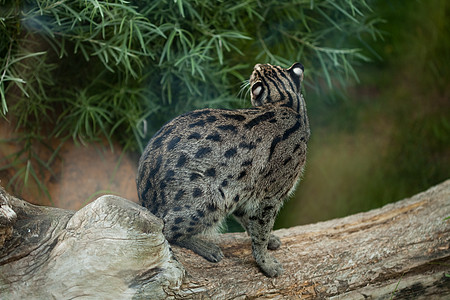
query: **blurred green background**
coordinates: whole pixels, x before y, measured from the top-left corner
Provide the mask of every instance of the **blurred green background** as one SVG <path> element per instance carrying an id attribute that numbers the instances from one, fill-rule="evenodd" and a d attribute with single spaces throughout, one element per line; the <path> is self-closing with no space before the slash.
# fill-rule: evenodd
<path id="1" fill-rule="evenodd" d="M 103 140 L 113 148 L 121 148 L 136 161 L 147 141 L 162 124 L 182 112 L 205 107 L 237 108 L 250 106 L 248 92 L 240 86 L 249 76 L 255 63 L 272 63 L 287 67 L 297 60 L 305 65 L 304 89 L 312 132 L 304 177 L 295 194 L 282 208 L 275 227 L 286 227 L 329 219 L 371 209 L 412 195 L 450 178 L 450 2 L 445 0 L 415 1 L 288 0 L 284 1 L 172 1 L 94 1 L 74 0 L 59 2 L 40 0 L 14 1 L 0 0 L 0 126 L 14 128 L 15 138 L 0 138 L 0 152 L 6 156 L 0 159 L 0 181 L 12 192 L 20 196 L 30 183 L 36 184 L 47 198 L 53 197 L 44 177 L 56 182 L 53 170 L 58 159 L 61 145 L 69 140 L 86 145 Z M 20 150 L 10 153 L 6 152 L 13 145 L 21 145 Z M 42 157 L 42 147 L 49 153 Z"/>
<path id="2" fill-rule="evenodd" d="M 284 206 L 276 226 L 285 227 L 294 224 L 302 224 L 339 217 L 374 208 L 411 196 L 443 181 L 450 178 L 450 1 L 375 1 L 372 6 L 374 12 L 385 21 L 377 27 L 383 32 L 384 39 L 369 42 L 371 48 L 377 53 L 372 62 L 359 65 L 356 70 L 361 82 L 351 84 L 342 95 L 331 92 L 330 97 L 316 97 L 315 93 L 308 92 L 307 99 L 312 131 L 307 164 L 303 179 L 293 199 Z"/>

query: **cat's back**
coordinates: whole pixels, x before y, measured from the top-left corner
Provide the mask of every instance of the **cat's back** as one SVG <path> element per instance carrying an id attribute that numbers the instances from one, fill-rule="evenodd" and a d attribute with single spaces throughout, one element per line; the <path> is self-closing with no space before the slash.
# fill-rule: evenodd
<path id="1" fill-rule="evenodd" d="M 176 202 L 183 198 L 193 199 L 203 197 L 207 194 L 217 196 L 226 200 L 239 198 L 260 196 L 266 190 L 276 188 L 275 180 L 280 181 L 287 168 L 291 170 L 291 181 L 295 178 L 301 161 L 298 159 L 302 151 L 306 151 L 306 144 L 300 116 L 290 109 L 268 105 L 264 107 L 236 110 L 206 109 L 191 112 L 180 116 L 167 123 L 149 142 L 140 160 L 137 181 L 139 197 L 142 203 L 147 202 L 166 204 L 170 202 Z M 264 190 L 258 191 L 258 185 L 263 186 Z"/>

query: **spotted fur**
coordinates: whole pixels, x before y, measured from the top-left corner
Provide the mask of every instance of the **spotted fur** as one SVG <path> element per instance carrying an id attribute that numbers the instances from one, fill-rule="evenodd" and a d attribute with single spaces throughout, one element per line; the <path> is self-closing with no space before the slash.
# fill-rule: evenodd
<path id="1" fill-rule="evenodd" d="M 170 242 L 190 249 L 214 263 L 224 257 L 218 246 L 201 238 L 203 233 L 219 225 L 231 213 L 243 226 L 251 237 L 253 256 L 263 272 L 271 278 L 282 273 L 282 266 L 268 253 L 267 249 L 276 249 L 281 245 L 280 240 L 271 233 L 275 218 L 284 200 L 294 189 L 301 175 L 305 163 L 307 144 L 310 134 L 305 102 L 300 91 L 304 68 L 299 62 L 287 69 L 267 64 L 256 64 L 250 78 L 252 108 L 234 110 L 206 109 L 190 112 L 177 117 L 162 127 L 149 142 L 139 161 L 137 184 L 140 203 L 165 222 L 164 235 Z"/>

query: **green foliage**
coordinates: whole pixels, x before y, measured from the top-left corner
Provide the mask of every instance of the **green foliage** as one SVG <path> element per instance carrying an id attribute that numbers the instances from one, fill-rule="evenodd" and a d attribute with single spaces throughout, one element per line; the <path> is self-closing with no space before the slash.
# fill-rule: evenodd
<path id="1" fill-rule="evenodd" d="M 241 1 L 178 0 L 132 1 L 69 0 L 65 1 L 41 0 L 0 0 L 0 85 L 1 117 L 14 123 L 18 132 L 44 141 L 47 135 L 64 141 L 69 137 L 84 144 L 103 137 L 110 141 L 117 140 L 128 149 L 143 149 L 145 140 L 168 119 L 183 112 L 201 107 L 241 107 L 247 105 L 236 98 L 237 88 L 249 75 L 254 64 L 258 62 L 267 62 L 287 66 L 298 60 L 305 64 L 307 85 L 319 92 L 326 88 L 343 86 L 347 78 L 358 78 L 352 65 L 368 59 L 359 48 L 366 37 L 375 38 L 381 36 L 375 26 L 379 20 L 371 17 L 371 11 L 367 1 L 329 0 Z M 31 146 L 26 157 L 32 160 L 37 159 Z"/>

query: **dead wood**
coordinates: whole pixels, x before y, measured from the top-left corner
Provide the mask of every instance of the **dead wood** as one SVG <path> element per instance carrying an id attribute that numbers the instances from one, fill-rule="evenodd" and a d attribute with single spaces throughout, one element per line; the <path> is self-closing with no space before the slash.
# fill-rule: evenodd
<path id="1" fill-rule="evenodd" d="M 249 238 L 243 233 L 224 234 L 217 239 L 226 257 L 221 262 L 213 264 L 184 249 L 173 247 L 175 258 L 162 234 L 162 222 L 140 206 L 116 196 L 103 196 L 77 212 L 33 205 L 13 197 L 0 190 L 0 298 L 56 298 L 61 299 L 78 297 L 111 299 L 144 298 L 208 299 L 285 298 L 388 299 L 422 299 L 450 297 L 450 220 L 445 220 L 450 214 L 450 179 L 443 183 L 413 197 L 371 211 L 320 223 L 278 230 L 274 233 L 284 242 L 281 248 L 273 253 L 286 269 L 282 277 L 272 279 L 265 277 L 258 269 L 252 257 Z"/>

